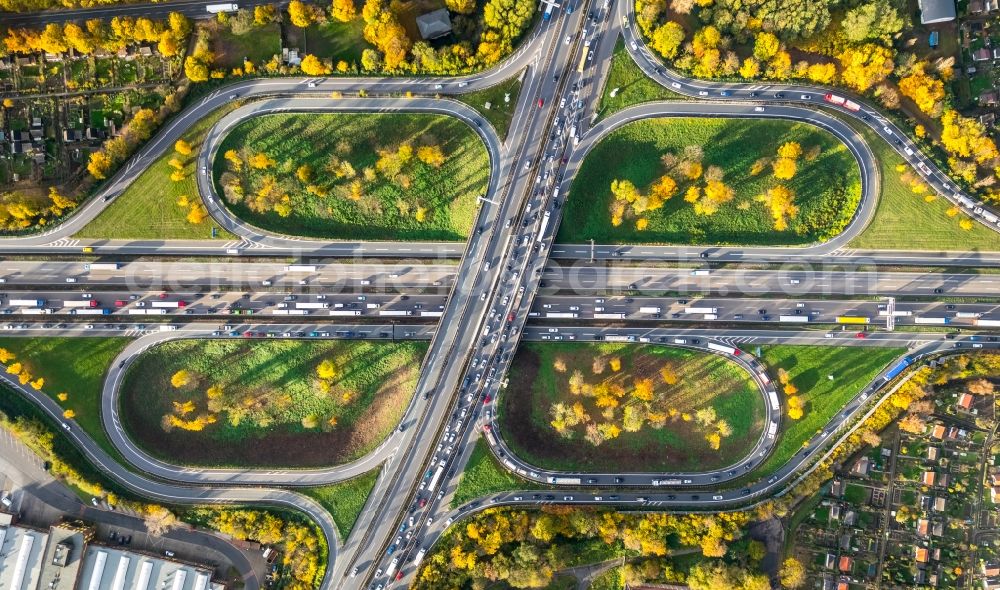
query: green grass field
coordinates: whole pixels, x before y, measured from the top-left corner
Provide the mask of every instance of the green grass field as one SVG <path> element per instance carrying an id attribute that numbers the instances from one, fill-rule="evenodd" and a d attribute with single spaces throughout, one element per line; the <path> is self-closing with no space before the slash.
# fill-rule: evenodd
<path id="1" fill-rule="evenodd" d="M 245 59 L 257 64 L 269 61 L 275 55 L 281 55 L 281 32 L 279 23 L 272 23 L 267 25 L 255 28 L 251 31 L 242 35 L 234 35 L 228 27 L 220 27 L 213 48 L 215 55 L 214 65 L 225 69 L 242 68 Z"/>
<path id="2" fill-rule="evenodd" d="M 1000 251 L 1000 235 L 978 223 L 970 230 L 963 230 L 958 222 L 966 216 L 947 217 L 946 212 L 952 205 L 943 197 L 927 203 L 922 195 L 914 194 L 900 179 L 900 174 L 895 167 L 904 161 L 886 142 L 865 126 L 855 121 L 847 121 L 860 132 L 879 161 L 882 187 L 874 218 L 861 234 L 849 242 L 849 247 L 869 249 L 943 250 L 962 251 Z"/>
<path id="3" fill-rule="evenodd" d="M 764 426 L 764 401 L 745 370 L 719 356 L 665 346 L 566 342 L 522 345 L 512 365 L 509 388 L 500 396 L 499 418 L 502 435 L 513 452 L 529 463 L 545 469 L 612 472 L 619 471 L 642 471 L 707 470 L 732 464 L 742 458 L 756 442 Z M 570 406 L 579 400 L 596 423 L 608 421 L 592 399 L 584 395 L 574 395 L 567 384 L 569 377 L 579 369 L 589 384 L 621 385 L 630 392 L 634 380 L 648 378 L 655 383 L 652 407 L 665 414 L 671 409 L 676 410 L 676 416 L 666 418 L 664 426 L 658 429 L 645 422 L 637 432 L 622 431 L 619 436 L 595 446 L 584 438 L 584 425 L 573 427 L 571 438 L 560 436 L 550 423 L 553 418 L 550 409 L 554 403 L 561 402 Z M 733 433 L 724 438 L 718 451 L 712 451 L 705 437 L 711 430 L 681 417 L 707 407 L 714 408 L 719 419 L 727 421 Z M 659 372 L 664 365 L 672 368 L 678 380 L 674 386 L 664 384 Z M 612 422 L 623 428 L 622 411 L 632 401 L 627 393 Z M 609 366 L 597 376 L 591 371 L 595 358 L 605 358 Z M 610 367 L 610 358 L 621 358 L 621 371 L 615 374 Z M 566 372 L 558 372 L 554 367 L 558 359 L 565 364 Z"/>
<path id="4" fill-rule="evenodd" d="M 189 210 L 176 204 L 181 196 L 187 196 L 193 203 L 201 198 L 196 183 L 195 157 L 206 134 L 219 119 L 239 105 L 231 103 L 195 123 L 182 137 L 192 145 L 194 152 L 186 158 L 175 153 L 172 148 L 155 161 L 102 212 L 79 232 L 76 237 L 114 239 L 209 239 L 214 222 L 209 218 L 196 225 L 185 220 Z M 186 161 L 183 180 L 175 182 L 169 178 L 174 169 L 167 163 L 175 157 Z M 232 240 L 235 236 L 220 229 L 215 236 L 219 239 Z"/>
<path id="5" fill-rule="evenodd" d="M 286 26 L 291 35 L 296 35 L 302 42 L 298 45 L 304 53 L 313 54 L 321 58 L 329 58 L 333 60 L 334 66 L 338 61 L 343 60 L 353 65 L 360 65 L 361 55 L 364 49 L 371 47 L 363 38 L 363 22 L 360 18 L 348 23 L 333 21 L 312 25 L 304 30 L 290 25 Z"/>
<path id="6" fill-rule="evenodd" d="M 483 90 L 454 96 L 459 100 L 478 110 L 490 123 L 496 130 L 501 140 L 506 138 L 516 107 L 521 86 L 520 78 L 515 77 Z M 503 97 L 509 93 L 510 97 L 509 102 L 505 103 Z M 486 103 L 490 103 L 490 109 L 485 108 Z"/>
<path id="7" fill-rule="evenodd" d="M 134 362 L 124 380 L 120 402 L 122 421 L 133 440 L 154 455 L 181 464 L 298 467 L 332 465 L 353 460 L 369 452 L 395 428 L 413 393 L 427 343 L 284 340 L 197 340 L 172 341 L 149 349 Z M 196 432 L 179 426 L 167 432 L 161 423 L 165 415 L 179 415 L 188 421 L 202 415 L 216 416 L 217 421 Z M 315 370 L 323 360 L 332 360 L 337 372 L 328 391 L 323 389 Z M 172 385 L 171 377 L 182 368 L 194 377 L 191 384 L 178 388 Z M 186 413 L 176 409 L 174 404 L 192 401 L 194 408 Z M 209 387 L 221 387 L 221 395 L 209 395 Z"/>
<path id="8" fill-rule="evenodd" d="M 787 415 L 782 418 L 777 445 L 766 461 L 752 473 L 756 478 L 766 475 L 785 463 L 842 408 L 847 401 L 856 395 L 887 365 L 906 351 L 901 348 L 869 347 L 836 347 L 779 345 L 762 347 L 762 360 L 773 378 L 780 367 L 788 371 L 792 382 L 799 390 L 798 394 L 806 403 L 804 416 L 798 420 L 790 420 Z M 779 394 L 783 404 L 786 396 Z M 833 381 L 827 378 L 833 374 Z"/>
<path id="9" fill-rule="evenodd" d="M 600 243 L 674 243 L 756 245 L 784 245 L 809 243 L 840 232 L 852 216 L 860 196 L 859 174 L 856 162 L 845 146 L 830 134 L 808 125 L 774 120 L 678 118 L 670 117 L 633 122 L 611 133 L 587 155 L 573 183 L 557 240 L 567 244 L 595 239 Z M 692 204 L 682 198 L 690 183 L 678 180 L 679 190 L 662 208 L 642 215 L 649 221 L 647 229 L 638 231 L 634 218 L 627 217 L 619 227 L 612 226 L 609 206 L 612 201 L 610 186 L 614 179 L 629 179 L 646 195 L 651 184 L 666 172 L 660 157 L 668 152 L 679 155 L 683 148 L 692 145 L 704 147 L 703 166 L 721 166 L 725 182 L 735 190 L 735 199 L 722 205 L 714 215 L 696 215 Z M 794 190 L 799 212 L 785 231 L 776 231 L 767 207 L 754 199 L 775 183 L 769 167 L 755 177 L 750 175 L 752 165 L 761 157 L 774 157 L 777 148 L 787 141 L 798 141 L 806 153 L 815 145 L 823 150 L 813 162 L 800 157 L 797 175 L 785 185 Z M 682 176 L 674 170 L 675 181 Z"/>
<path id="10" fill-rule="evenodd" d="M 662 100 L 684 100 L 683 96 L 669 90 L 647 77 L 627 53 L 623 40 L 619 39 L 614 51 L 608 77 L 601 96 L 597 111 L 599 120 L 627 107 L 647 102 Z M 613 98 L 610 93 L 617 88 L 618 90 Z"/>
<path id="11" fill-rule="evenodd" d="M 128 338 L 73 337 L 30 338 L 2 337 L 0 341 L 0 346 L 15 354 L 16 358 L 12 362 L 19 362 L 32 374 L 45 380 L 42 391 L 57 401 L 59 393 L 65 393 L 69 396 L 65 402 L 59 401 L 60 406 L 75 412 L 74 421 L 104 450 L 116 458 L 121 458 L 107 437 L 101 423 L 101 393 L 106 372 L 113 360 L 129 342 Z"/>
<path id="12" fill-rule="evenodd" d="M 452 507 L 456 508 L 465 503 L 489 494 L 506 491 L 536 489 L 540 489 L 540 486 L 522 479 L 506 470 L 506 468 L 499 464 L 490 452 L 487 443 L 483 438 L 477 442 L 462 474 L 452 499 Z"/>
<path id="13" fill-rule="evenodd" d="M 376 482 L 379 472 L 375 470 L 347 481 L 326 486 L 301 489 L 297 490 L 314 499 L 330 512 L 337 526 L 341 542 L 347 539 Z"/>
<path id="14" fill-rule="evenodd" d="M 250 154 L 265 153 L 276 162 L 267 170 L 250 171 L 248 166 L 240 176 L 248 196 L 256 193 L 269 175 L 275 179 L 279 191 L 290 199 L 291 213 L 285 218 L 272 210 L 252 211 L 245 200 L 227 203 L 235 214 L 258 227 L 287 234 L 327 238 L 413 240 L 464 240 L 471 230 L 477 210 L 477 197 L 485 192 L 489 176 L 489 159 L 484 145 L 466 124 L 452 117 L 420 114 L 285 114 L 256 117 L 233 128 L 223 141 L 215 165 L 216 179 L 229 174 L 223 154 L 232 148 Z M 375 168 L 379 149 L 394 150 L 406 141 L 415 148 L 434 142 L 444 151 L 445 161 L 438 169 L 413 158 L 393 181 L 380 173 L 372 181 L 365 180 L 358 201 L 351 198 L 348 178 L 339 179 L 328 170 L 333 156 L 352 165 L 359 181 L 365 168 Z M 312 183 L 328 191 L 324 198 L 307 192 L 305 183 L 296 178 L 296 169 L 305 163 L 315 171 Z M 425 219 L 419 222 L 417 212 L 422 206 L 426 211 Z"/>

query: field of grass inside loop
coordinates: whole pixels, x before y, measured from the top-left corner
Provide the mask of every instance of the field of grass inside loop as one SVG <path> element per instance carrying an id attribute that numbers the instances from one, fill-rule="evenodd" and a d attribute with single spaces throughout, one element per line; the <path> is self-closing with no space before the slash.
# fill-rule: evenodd
<path id="1" fill-rule="evenodd" d="M 130 367 L 122 386 L 119 404 L 122 421 L 130 437 L 151 454 L 171 462 L 189 465 L 315 467 L 349 462 L 370 452 L 396 427 L 415 390 L 426 343 L 405 342 L 321 341 L 273 339 L 263 340 L 223 340 L 199 339 L 167 342 L 145 351 Z"/>
<path id="2" fill-rule="evenodd" d="M 705 471 L 731 465 L 746 456 L 757 442 L 764 427 L 764 400 L 747 371 L 721 356 L 665 346 L 606 343 L 532 343 L 521 346 L 512 366 L 509 385 L 500 397 L 499 417 L 502 436 L 514 453 L 527 462 L 544 469 L 601 472 Z"/>
<path id="3" fill-rule="evenodd" d="M 746 245 L 794 245 L 826 240 L 842 232 L 854 215 L 861 197 L 860 172 L 856 161 L 846 146 L 829 133 L 808 124 L 779 120 L 673 117 L 662 117 L 631 122 L 610 133 L 587 154 L 571 187 L 558 237 L 561 243 L 578 243 L 593 239 L 601 243 L 717 244 Z M 779 157 L 779 149 L 788 144 L 797 144 L 799 153 L 792 158 Z M 636 190 L 613 193 L 612 183 L 628 181 Z"/>
<path id="4" fill-rule="evenodd" d="M 249 223 L 266 230 L 292 235 L 334 239 L 462 241 L 469 235 L 478 209 L 477 197 L 487 191 L 491 165 L 485 145 L 469 126 L 454 117 L 425 114 L 311 114 L 262 114 L 235 126 L 222 141 L 213 167 L 217 188 L 232 213 Z"/>

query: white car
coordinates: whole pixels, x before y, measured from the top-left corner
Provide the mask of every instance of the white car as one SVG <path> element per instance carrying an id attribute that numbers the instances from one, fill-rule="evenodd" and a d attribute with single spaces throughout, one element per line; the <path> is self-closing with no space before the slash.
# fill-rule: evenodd
<path id="1" fill-rule="evenodd" d="M 634 41 L 633 40 L 630 44 L 630 46 L 634 52 L 635 51 L 638 49 L 637 43 Z"/>
<path id="2" fill-rule="evenodd" d="M 566 35 L 565 39 L 564 40 L 564 44 L 568 45 L 571 41 L 571 35 Z"/>
<path id="3" fill-rule="evenodd" d="M 761 106 L 758 106 L 754 108 L 755 113 L 756 112 L 764 112 L 765 110 L 765 108 Z"/>
<path id="4" fill-rule="evenodd" d="M 708 96 L 708 91 L 703 90 L 698 92 L 699 96 Z"/>
<path id="5" fill-rule="evenodd" d="M 443 85 L 441 84 L 435 84 L 434 87 L 434 89 L 439 90 L 443 88 Z"/>
<path id="6" fill-rule="evenodd" d="M 680 89 L 681 88 L 681 84 L 677 82 L 673 82 L 672 84 L 671 82 L 671 86 L 676 89 Z"/>

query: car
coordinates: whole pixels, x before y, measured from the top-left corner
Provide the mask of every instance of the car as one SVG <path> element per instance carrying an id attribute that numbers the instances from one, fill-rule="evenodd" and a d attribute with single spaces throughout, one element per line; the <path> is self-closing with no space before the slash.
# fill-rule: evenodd
<path id="1" fill-rule="evenodd" d="M 174 552 L 169 550 L 165 550 L 164 553 L 165 556 L 168 557 L 172 558 L 175 557 L 175 553 Z"/>
<path id="2" fill-rule="evenodd" d="M 708 96 L 709 94 L 709 92 L 704 90 L 702 90 L 698 92 L 699 97 L 700 96 Z"/>
<path id="3" fill-rule="evenodd" d="M 933 292 L 936 294 L 940 294 L 944 291 L 940 288 L 935 288 Z"/>
<path id="4" fill-rule="evenodd" d="M 727 90 L 722 90 L 724 91 L 720 91 L 720 96 L 727 97 L 731 96 L 731 92 Z"/>
<path id="5" fill-rule="evenodd" d="M 565 39 L 564 40 L 564 44 L 569 45 L 571 41 L 572 37 L 571 35 L 566 35 Z"/>
<path id="6" fill-rule="evenodd" d="M 712 499 L 715 500 L 722 500 L 724 496 L 720 495 L 713 495 Z"/>
<path id="7" fill-rule="evenodd" d="M 866 332 L 858 332 L 855 337 L 861 339 L 867 338 L 865 337 L 867 336 Z"/>
<path id="8" fill-rule="evenodd" d="M 443 88 L 443 85 L 441 84 L 435 84 L 434 87 L 434 89 L 439 90 Z"/>
<path id="9" fill-rule="evenodd" d="M 360 572 L 360 566 L 355 566 L 352 570 L 350 574 L 350 578 L 355 578 Z"/>
<path id="10" fill-rule="evenodd" d="M 764 112 L 765 110 L 765 108 L 761 106 L 758 106 L 754 108 L 755 113 L 756 112 Z"/>
<path id="11" fill-rule="evenodd" d="M 776 93 L 775 93 L 774 97 L 777 99 L 782 99 L 784 98 L 784 94 L 780 92 Z"/>
<path id="12" fill-rule="evenodd" d="M 635 41 L 631 41 L 630 44 L 630 46 L 633 51 L 637 51 L 638 47 L 636 42 Z"/>
<path id="13" fill-rule="evenodd" d="M 673 82 L 672 81 L 671 86 L 676 89 L 680 89 L 681 88 L 681 84 L 677 82 Z"/>
<path id="14" fill-rule="evenodd" d="M 543 98 L 539 98 L 537 102 L 537 104 L 538 108 L 542 108 L 544 105 L 544 100 Z"/>
<path id="15" fill-rule="evenodd" d="M 802 94 L 801 96 L 800 94 L 800 99 L 805 100 L 811 100 L 811 95 L 807 94 Z"/>
<path id="16" fill-rule="evenodd" d="M 574 497 L 569 495 L 565 496 L 564 496 L 563 500 L 566 501 L 573 501 Z"/>
<path id="17" fill-rule="evenodd" d="M 884 125 L 883 130 L 886 135 L 893 135 L 893 132 L 889 127 L 885 126 Z"/>

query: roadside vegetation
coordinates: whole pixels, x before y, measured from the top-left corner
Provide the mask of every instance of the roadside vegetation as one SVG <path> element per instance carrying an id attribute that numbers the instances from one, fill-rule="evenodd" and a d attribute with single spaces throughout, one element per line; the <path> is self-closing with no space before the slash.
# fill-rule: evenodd
<path id="1" fill-rule="evenodd" d="M 676 243 L 757 245 L 802 244 L 829 239 L 844 230 L 860 200 L 860 179 L 857 164 L 848 149 L 829 133 L 806 124 L 775 120 L 680 118 L 670 117 L 633 122 L 609 134 L 587 155 L 573 184 L 557 239 L 564 243 L 582 242 L 593 239 L 601 243 Z"/>
<path id="2" fill-rule="evenodd" d="M 570 567 L 624 557 L 626 563 L 615 574 L 618 585 L 597 586 L 605 588 L 621 588 L 622 580 L 633 586 L 646 582 L 686 584 L 693 590 L 717 590 L 724 588 L 762 590 L 771 588 L 768 576 L 760 572 L 760 563 L 765 554 L 763 545 L 745 538 L 745 529 L 752 521 L 770 518 L 773 513 L 772 505 L 764 504 L 753 512 L 726 512 L 711 514 L 629 513 L 600 509 L 553 505 L 535 509 L 491 508 L 464 518 L 459 526 L 451 527 L 430 550 L 417 574 L 413 587 L 420 590 L 470 587 L 559 588 L 558 572 Z"/>
<path id="3" fill-rule="evenodd" d="M 874 217 L 862 233 L 848 243 L 850 248 L 879 249 L 972 251 L 1000 251 L 1000 234 L 972 220 L 946 199 L 937 195 L 917 179 L 913 170 L 885 141 L 864 125 L 854 121 L 848 121 L 862 135 L 876 157 L 880 168 L 881 190 Z"/>
<path id="4" fill-rule="evenodd" d="M 466 124 L 448 116 L 417 114 L 281 114 L 257 116 L 234 127 L 222 142 L 214 168 L 221 195 L 236 215 L 259 227 L 281 233 L 326 238 L 416 240 L 463 240 L 470 233 L 475 216 L 478 196 L 485 192 L 489 176 L 489 159 L 484 145 Z"/>
<path id="5" fill-rule="evenodd" d="M 378 469 L 346 481 L 321 487 L 306 488 L 297 490 L 319 502 L 332 516 L 337 526 L 341 542 L 348 538 L 377 480 L 379 473 Z"/>
<path id="6" fill-rule="evenodd" d="M 761 358 L 770 373 L 786 383 L 776 383 L 786 413 L 781 422 L 776 446 L 767 459 L 752 473 L 756 477 L 765 476 L 787 462 L 802 448 L 803 444 L 823 428 L 844 405 L 849 400 L 859 393 L 880 371 L 906 351 L 902 348 L 838 346 L 803 346 L 779 345 L 761 347 Z M 796 397 L 800 403 L 789 405 L 790 397 Z"/>
<path id="7" fill-rule="evenodd" d="M 352 342 L 296 340 L 196 340 L 167 342 L 147 350 L 130 367 L 122 386 L 120 405 L 123 425 L 135 442 L 152 454 L 174 463 L 202 465 L 309 467 L 333 465 L 350 461 L 368 453 L 395 428 L 414 391 L 426 343 L 396 342 Z"/>
<path id="8" fill-rule="evenodd" d="M 679 100 L 685 97 L 665 88 L 645 75 L 628 53 L 624 44 L 624 40 L 620 38 L 615 46 L 606 83 L 603 89 L 597 111 L 599 118 L 605 118 L 618 111 L 637 104 L 661 100 Z M 615 96 L 610 94 L 617 89 Z"/>
<path id="9" fill-rule="evenodd" d="M 151 164 L 111 203 L 93 220 L 79 231 L 75 237 L 113 239 L 207 239 L 212 237 L 213 221 L 208 215 L 197 187 L 196 157 L 208 132 L 217 121 L 237 107 L 238 103 L 230 103 L 194 123 L 175 145 Z M 215 237 L 228 240 L 236 238 L 225 230 L 218 230 Z"/>
<path id="10" fill-rule="evenodd" d="M 917 141 L 953 177 L 990 202 L 1000 198 L 997 186 L 1000 152 L 986 127 L 976 119 L 958 114 L 974 103 L 953 91 L 964 84 L 953 84 L 955 62 L 970 52 L 970 39 L 964 39 L 964 49 L 956 46 L 956 35 L 941 34 L 941 45 L 928 43 L 929 27 L 921 25 L 908 5 L 894 0 L 878 0 L 846 5 L 838 0 L 789 0 L 780 3 L 719 0 L 710 3 L 690 0 L 639 0 L 636 6 L 637 28 L 649 41 L 650 47 L 683 74 L 700 78 L 748 81 L 768 80 L 781 81 L 801 80 L 824 86 L 840 86 L 881 106 L 906 127 L 910 127 Z M 982 33 L 972 33 L 971 52 L 984 46 Z M 989 74 L 982 74 L 977 83 L 989 86 Z"/>
<path id="11" fill-rule="evenodd" d="M 82 337 L 50 337 L 36 338 L 0 337 L 0 360 L 6 373 L 18 376 L 19 381 L 41 391 L 59 403 L 64 410 L 63 418 L 80 426 L 103 450 L 116 459 L 121 457 L 105 434 L 101 420 L 101 394 L 106 373 L 113 360 L 131 340 L 124 338 Z"/>
<path id="12" fill-rule="evenodd" d="M 736 463 L 752 448 L 764 426 L 764 401 L 747 373 L 737 365 L 717 355 L 664 346 L 611 343 L 532 343 L 522 346 L 515 357 L 507 390 L 500 397 L 499 417 L 502 435 L 513 452 L 529 463 L 545 469 L 603 472 L 646 471 L 703 471 Z"/>
<path id="13" fill-rule="evenodd" d="M 477 442 L 462 474 L 453 495 L 451 504 L 454 508 L 472 500 L 496 493 L 515 490 L 542 489 L 537 484 L 520 478 L 498 463 L 491 453 L 485 440 L 481 438 Z"/>
<path id="14" fill-rule="evenodd" d="M 496 130 L 501 140 L 506 139 L 518 101 L 523 73 L 520 75 L 483 90 L 457 95 L 456 99 L 469 105 L 478 110 L 490 123 Z M 505 102 L 504 98 L 509 94 L 509 101 Z"/>

